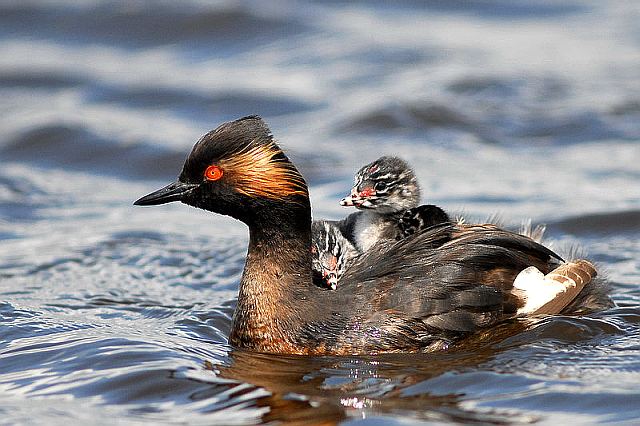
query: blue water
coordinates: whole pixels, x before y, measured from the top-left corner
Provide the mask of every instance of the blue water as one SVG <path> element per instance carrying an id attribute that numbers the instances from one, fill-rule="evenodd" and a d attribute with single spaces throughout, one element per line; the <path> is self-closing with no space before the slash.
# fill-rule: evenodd
<path id="1" fill-rule="evenodd" d="M 630 1 L 458 1 L 342 2 L 334 1 L 220 2 L 80 1 L 53 0 L 0 3 L 0 412 L 3 424 L 243 424 L 275 422 L 364 424 L 483 423 L 593 424 L 602 422 L 638 424 L 640 414 L 640 8 Z M 562 253 L 578 252 L 597 262 L 602 273 L 608 275 L 617 307 L 586 317 L 548 317 L 529 323 L 506 324 L 475 337 L 465 348 L 449 353 L 403 356 L 336 358 L 275 357 L 235 350 L 226 343 L 246 249 L 246 229 L 238 222 L 176 204 L 146 210 L 132 207 L 132 201 L 175 178 L 194 140 L 223 121 L 260 113 L 309 182 L 315 217 L 338 218 L 350 213 L 336 202 L 348 192 L 355 170 L 385 153 L 403 156 L 416 168 L 426 201 L 479 221 L 497 213 L 508 226 L 528 220 L 548 224 L 547 243 Z"/>

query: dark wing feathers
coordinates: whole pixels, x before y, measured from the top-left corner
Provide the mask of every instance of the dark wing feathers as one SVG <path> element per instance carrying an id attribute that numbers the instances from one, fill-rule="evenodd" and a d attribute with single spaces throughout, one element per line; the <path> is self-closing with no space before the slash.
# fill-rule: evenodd
<path id="1" fill-rule="evenodd" d="M 441 350 L 467 334 L 514 316 L 524 302 L 512 289 L 514 280 L 518 273 L 529 266 L 534 266 L 545 273 L 556 267 L 560 258 L 557 254 L 526 237 L 488 225 L 441 224 L 418 232 L 414 235 L 389 245 L 379 245 L 363 255 L 345 272 L 336 291 L 319 293 L 318 298 L 327 298 L 321 305 L 328 310 L 324 320 L 304 325 L 303 344 L 316 343 L 324 348 L 334 347 L 338 353 L 359 353 L 427 351 Z M 604 285 L 593 286 L 593 280 L 563 312 L 579 312 L 584 303 L 589 308 L 611 306 Z M 326 338 L 325 330 L 331 330 L 330 339 Z"/>
<path id="2" fill-rule="evenodd" d="M 415 236 L 390 244 L 385 250 L 373 249 L 361 256 L 346 272 L 337 291 L 333 295 L 335 303 L 340 303 L 340 297 L 350 297 L 362 302 L 364 312 L 391 310 L 406 318 L 418 320 L 429 329 L 441 332 L 468 332 L 489 325 L 514 313 L 521 302 L 511 292 L 514 278 L 521 270 L 533 265 L 546 273 L 555 266 L 555 259 L 561 259 L 557 254 L 526 237 L 491 226 L 468 226 L 456 224 L 442 224 L 419 232 Z"/>
<path id="3" fill-rule="evenodd" d="M 424 319 L 425 324 L 438 329 L 456 332 L 472 332 L 484 327 L 488 326 L 500 320 L 501 318 L 499 311 L 489 311 L 476 313 L 464 310 L 458 310 L 430 316 Z"/>
<path id="4" fill-rule="evenodd" d="M 544 258 L 551 259 L 553 258 L 563 262 L 565 261 L 556 253 L 544 246 L 527 237 L 514 232 L 506 231 L 490 225 L 482 225 L 466 226 L 462 225 L 462 229 L 452 234 L 452 240 L 448 243 L 454 245 L 458 244 L 463 240 L 469 239 L 475 244 L 487 244 L 530 254 L 537 257 Z"/>

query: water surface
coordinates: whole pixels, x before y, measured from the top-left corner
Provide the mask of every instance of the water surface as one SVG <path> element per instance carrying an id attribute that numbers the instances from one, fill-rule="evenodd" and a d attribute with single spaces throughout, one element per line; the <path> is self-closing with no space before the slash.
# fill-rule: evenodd
<path id="1" fill-rule="evenodd" d="M 104 1 L 48 1 L 6 2 L 0 5 L 0 399 L 4 424 L 245 424 L 273 422 L 396 424 L 445 423 L 637 424 L 640 416 L 640 91 L 640 11 L 632 2 L 554 1 L 388 2 L 281 1 L 277 3 Z M 359 166 L 384 154 L 402 155 L 415 166 L 426 201 L 475 219 L 498 213 L 509 226 L 527 220 L 548 225 L 547 243 L 564 254 L 577 252 L 594 260 L 610 279 L 616 308 L 585 317 L 554 317 L 505 324 L 470 339 L 462 348 L 448 353 L 402 356 L 304 358 L 255 354 L 230 348 L 227 338 L 248 239 L 243 224 L 177 204 L 147 209 L 132 207 L 132 201 L 175 178 L 189 149 L 200 135 L 228 119 L 260 113 L 309 181 L 315 217 L 340 218 L 349 212 L 338 205 Z"/>

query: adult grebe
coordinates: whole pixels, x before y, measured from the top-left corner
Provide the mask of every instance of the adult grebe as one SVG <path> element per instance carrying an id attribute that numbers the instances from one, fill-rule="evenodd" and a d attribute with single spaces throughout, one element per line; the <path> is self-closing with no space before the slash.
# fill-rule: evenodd
<path id="1" fill-rule="evenodd" d="M 250 236 L 248 252 L 229 340 L 233 346 L 269 353 L 333 355 L 428 351 L 446 348 L 465 335 L 517 316 L 538 313 L 570 312 L 585 308 L 584 303 L 595 295 L 595 269 L 585 260 L 562 265 L 559 256 L 529 238 L 490 226 L 469 226 L 449 224 L 428 228 L 412 237 L 400 240 L 384 252 L 368 251 L 346 271 L 336 291 L 325 291 L 312 283 L 310 250 L 311 242 L 311 212 L 306 182 L 299 172 L 276 144 L 266 124 L 256 115 L 223 124 L 202 137 L 194 146 L 177 181 L 136 201 L 135 205 L 153 205 L 177 201 L 239 219 L 248 225 Z M 557 277 L 550 273 L 556 268 Z"/>

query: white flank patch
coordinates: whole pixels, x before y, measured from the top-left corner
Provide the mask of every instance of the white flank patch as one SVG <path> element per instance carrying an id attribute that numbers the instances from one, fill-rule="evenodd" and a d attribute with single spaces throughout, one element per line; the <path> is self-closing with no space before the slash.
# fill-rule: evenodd
<path id="1" fill-rule="evenodd" d="M 525 305 L 517 311 L 517 315 L 524 315 L 531 314 L 569 289 L 576 286 L 575 280 L 569 279 L 565 282 L 559 282 L 550 277 L 545 277 L 545 275 L 534 266 L 530 266 L 519 273 L 514 282 L 514 288 L 520 290 L 524 293 Z"/>

